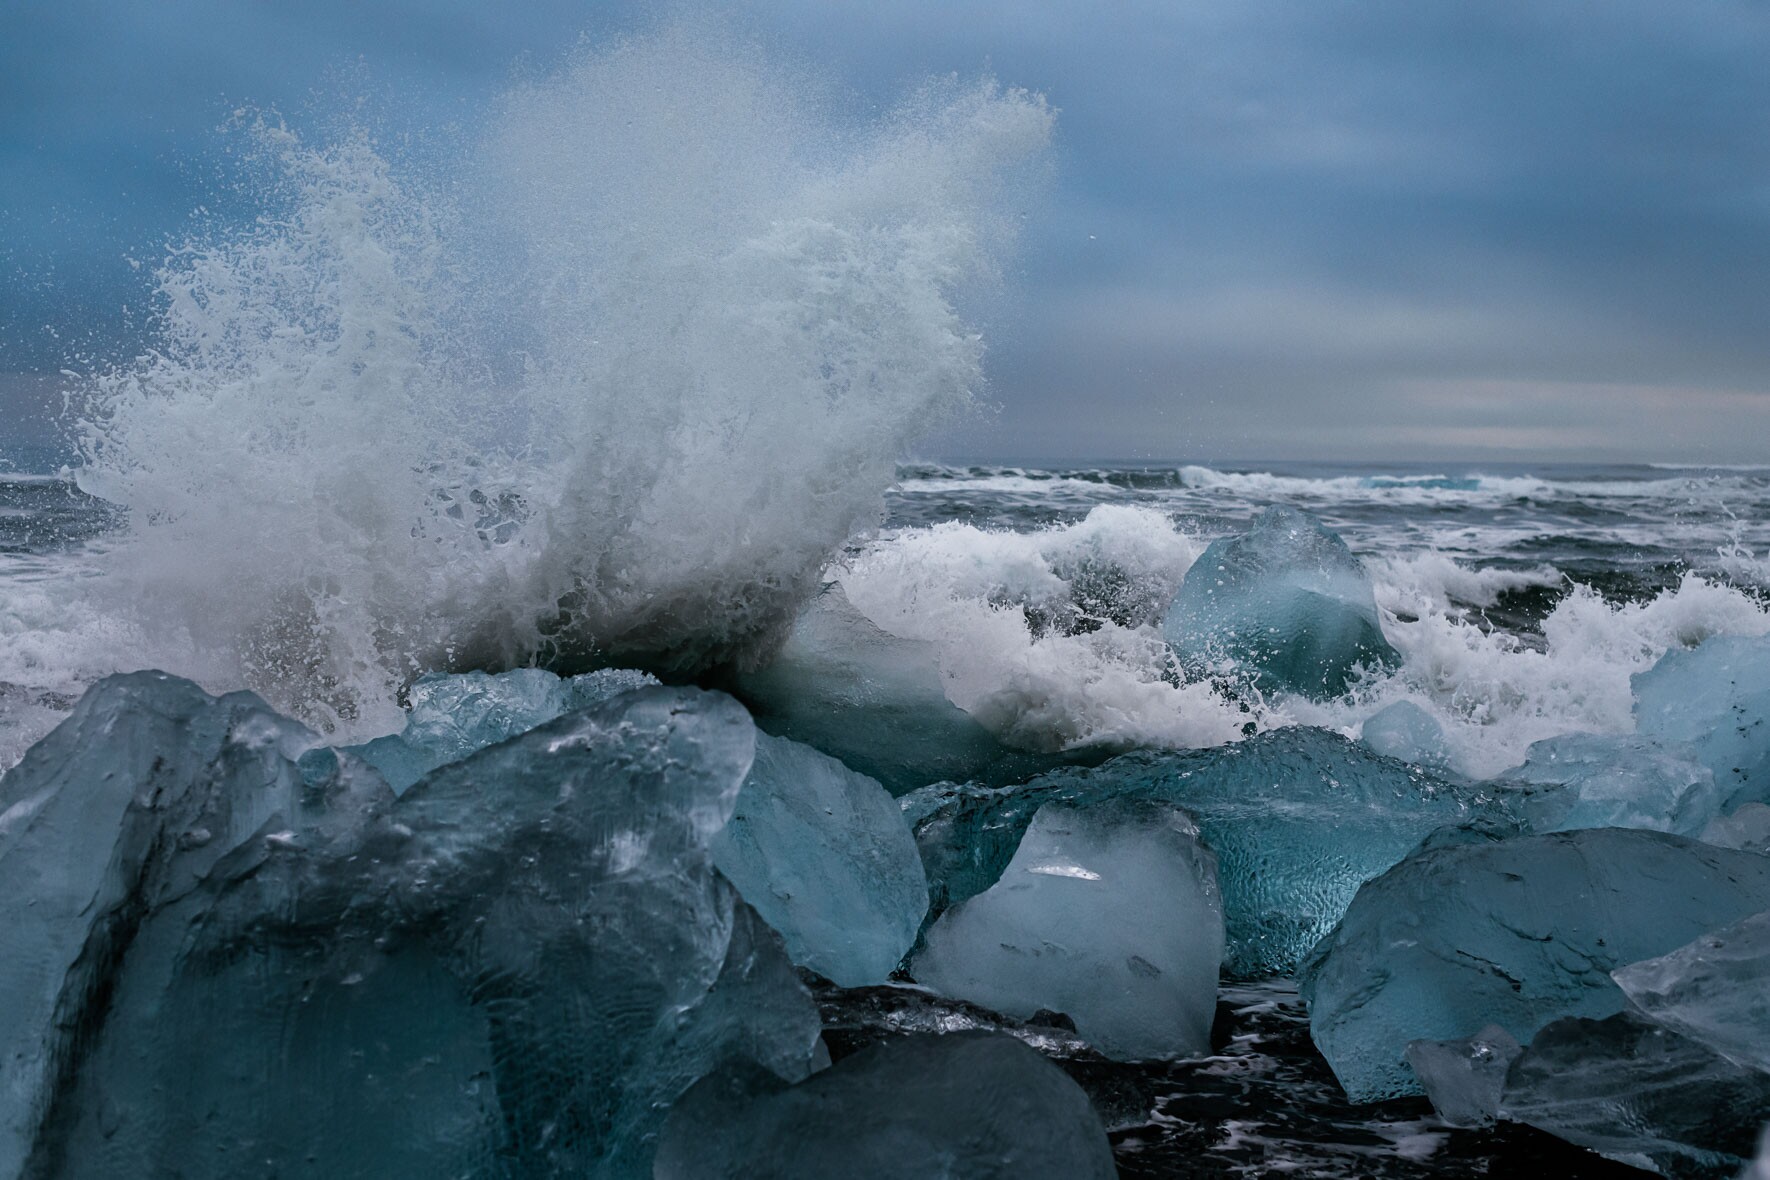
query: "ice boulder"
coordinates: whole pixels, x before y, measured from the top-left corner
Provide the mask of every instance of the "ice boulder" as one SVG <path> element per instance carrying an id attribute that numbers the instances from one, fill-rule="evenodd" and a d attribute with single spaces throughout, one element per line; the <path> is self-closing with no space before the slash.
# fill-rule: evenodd
<path id="1" fill-rule="evenodd" d="M 1270 731 L 1216 750 L 1132 752 L 1095 768 L 1054 770 L 1016 788 L 998 789 L 940 784 L 903 798 L 928 872 L 934 913 L 986 890 L 1001 876 L 1037 810 L 1051 802 L 1089 807 L 1110 799 L 1142 799 L 1179 807 L 1197 823 L 1204 843 L 1215 852 L 1227 930 L 1226 974 L 1243 980 L 1293 972 L 1303 955 L 1337 922 L 1359 886 L 1400 860 L 1436 827 L 1480 821 L 1516 826 L 1493 797 L 1381 756 L 1330 731 L 1301 727 Z"/>
<path id="2" fill-rule="evenodd" d="M 1543 1027 L 1508 1072 L 1500 1113 L 1502 1118 L 1527 1124 L 1618 1161 L 1669 1176 L 1731 1178 L 1753 1157 L 1761 1128 L 1770 1116 L 1770 1076 L 1739 1067 L 1700 1045 L 1626 1012 L 1600 1019 L 1566 1018 Z"/>
<path id="3" fill-rule="evenodd" d="M 355 757 L 318 748 L 285 765 L 272 761 L 274 716 L 236 719 L 219 763 L 266 782 L 267 818 L 241 840 L 234 824 L 198 835 L 186 820 L 160 824 L 152 845 L 166 867 L 138 882 L 85 948 L 100 979 L 70 979 L 57 1000 L 56 1025 L 69 1030 L 30 1148 L 27 1171 L 103 1178 L 161 1174 L 412 1177 L 472 1174 L 645 1176 L 664 1107 L 703 1074 L 730 1060 L 749 1060 L 791 1081 L 807 1076 L 819 1034 L 818 1016 L 777 939 L 713 868 L 708 847 L 729 816 L 753 755 L 754 727 L 734 700 L 693 690 L 651 688 L 564 717 L 438 770 L 398 797 Z M 172 766 L 204 731 L 201 717 L 161 750 Z M 218 780 L 199 772 L 185 794 Z"/>
<path id="4" fill-rule="evenodd" d="M 1498 784 L 1523 788 L 1521 808 L 1533 831 L 1548 832 L 1597 827 L 1644 828 L 1697 837 L 1721 811 L 1721 794 L 1712 771 L 1697 758 L 1695 749 L 1683 744 L 1665 745 L 1637 735 L 1571 733 L 1539 741 L 1529 747 L 1525 764 L 1495 777 Z"/>
<path id="5" fill-rule="evenodd" d="M 1770 1072 L 1770 912 L 1764 912 L 1699 937 L 1688 944 L 1659 957 L 1633 963 L 1612 972 L 1612 977 L 1637 1010 L 1648 1019 L 1702 1044 L 1744 1066 Z"/>
<path id="6" fill-rule="evenodd" d="M 1758 803 L 1745 803 L 1731 814 L 1713 819 L 1701 832 L 1700 837 L 1704 842 L 1727 848 L 1735 848 L 1770 855 L 1770 805 Z"/>
<path id="7" fill-rule="evenodd" d="M 565 679 L 541 669 L 521 669 L 500 673 L 428 674 L 409 686 L 409 715 L 402 733 L 379 738 L 352 750 L 377 769 L 397 793 L 431 771 L 574 710 L 585 708 L 626 691 L 659 684 L 650 674 L 629 670 L 605 670 Z"/>
<path id="8" fill-rule="evenodd" d="M 1442 772 L 1452 770 L 1452 760 L 1442 727 L 1426 710 L 1413 701 L 1402 700 L 1393 703 L 1364 721 L 1360 733 L 1361 743 L 1379 755 Z"/>
<path id="9" fill-rule="evenodd" d="M 928 906 L 928 891 L 917 847 L 899 807 L 881 785 L 814 749 L 786 739 L 757 734 L 755 761 L 736 799 L 732 818 L 711 843 L 713 862 L 782 937 L 793 960 L 846 987 L 883 982 L 914 943 Z"/>
<path id="10" fill-rule="evenodd" d="M 1746 802 L 1770 802 L 1770 637 L 1715 636 L 1694 648 L 1669 651 L 1650 669 L 1632 677 L 1637 728 L 1642 735 L 1664 742 L 1688 742 L 1713 772 L 1729 811 Z"/>
<path id="11" fill-rule="evenodd" d="M 1048 804 L 1037 812 L 1002 876 L 990 889 L 948 910 L 930 929 L 910 968 L 918 983 L 1023 1020 L 1042 1010 L 1066 1013 L 1080 1035 L 1108 1056 L 1127 1059 L 1175 1057 L 1205 1053 L 1209 1047 L 1225 938 L 1214 856 L 1198 843 L 1196 826 L 1176 807 L 1125 798 L 1087 807 Z"/>
<path id="12" fill-rule="evenodd" d="M 1447 1041 L 1418 1040 L 1407 1045 L 1405 1057 L 1441 1120 L 1456 1127 L 1477 1127 L 1491 1124 L 1496 1118 L 1508 1069 L 1523 1050 L 1505 1029 L 1490 1024 L 1471 1037 Z"/>
<path id="13" fill-rule="evenodd" d="M 656 1159 L 655 1180 L 734 1180 L 739 1177 L 766 1177 L 772 1180 L 895 1180 L 900 1177 L 962 1177 L 966 1180 L 1109 1180 L 1117 1174 L 1105 1132 L 1082 1089 L 1036 1051 L 1012 1037 L 998 1033 L 962 1032 L 941 1036 L 908 1036 L 858 1052 L 791 1088 L 751 1072 L 727 1071 L 700 1082 L 675 1105 L 665 1126 Z"/>
<path id="14" fill-rule="evenodd" d="M 1702 933 L 1770 907 L 1770 859 L 1653 831 L 1605 828 L 1495 840 L 1475 833 L 1441 835 L 1359 890 L 1338 927 L 1312 952 L 1300 977 L 1300 991 L 1309 1004 L 1312 1036 L 1353 1102 L 1365 1102 L 1421 1092 L 1404 1051 L 1415 1040 L 1447 1040 L 1495 1023 L 1525 1042 L 1550 1020 L 1565 1016 L 1602 1017 L 1623 1009 L 1624 997 L 1608 973 L 1622 965 L 1668 952 Z"/>
<path id="15" fill-rule="evenodd" d="M 1053 759 L 1007 749 L 983 726 L 946 697 L 933 644 L 892 636 L 875 626 L 850 604 L 839 587 L 830 586 L 799 616 L 781 649 L 765 667 L 738 676 L 733 687 L 765 731 L 813 746 L 878 781 L 896 796 L 934 781 L 978 779 L 995 783 L 1009 782 L 1050 765 Z"/>
<path id="16" fill-rule="evenodd" d="M 1384 637 L 1368 575 L 1340 537 L 1308 513 L 1285 506 L 1267 508 L 1246 533 L 1214 541 L 1188 571 L 1162 622 L 1162 632 L 1183 665 L 1197 673 L 1245 678 L 1264 691 L 1284 690 L 1324 699 L 1343 694 L 1359 668 L 1384 669 L 1400 664 L 1400 656 Z"/>

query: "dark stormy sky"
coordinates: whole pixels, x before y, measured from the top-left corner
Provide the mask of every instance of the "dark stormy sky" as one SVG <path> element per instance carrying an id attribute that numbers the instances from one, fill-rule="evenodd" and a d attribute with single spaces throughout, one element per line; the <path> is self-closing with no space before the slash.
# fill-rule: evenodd
<path id="1" fill-rule="evenodd" d="M 1770 4 L 1763 0 L 1423 3 L 1416 0 L 837 4 L 822 0 L 750 0 L 734 18 L 749 35 L 836 78 L 861 102 L 886 102 L 929 73 L 993 71 L 1003 82 L 1043 91 L 1060 111 L 1054 182 L 1030 222 L 1006 304 L 991 314 L 992 415 L 929 443 L 932 450 L 1002 458 L 1770 461 Z M 60 370 L 72 356 L 138 348 L 147 270 L 200 206 L 220 206 L 218 127 L 239 104 L 294 108 L 350 86 L 397 98 L 402 117 L 435 127 L 468 117 L 525 62 L 542 68 L 578 39 L 634 31 L 657 15 L 630 5 L 446 0 L 31 2 L 0 12 L 0 429 L 14 441 L 38 431 L 43 384 L 16 375 Z"/>

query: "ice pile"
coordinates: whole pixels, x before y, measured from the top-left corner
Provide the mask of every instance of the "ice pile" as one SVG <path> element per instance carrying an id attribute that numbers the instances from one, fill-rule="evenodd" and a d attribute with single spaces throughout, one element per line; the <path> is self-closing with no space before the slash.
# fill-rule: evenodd
<path id="1" fill-rule="evenodd" d="M 664 1129 L 656 1160 L 656 1180 L 712 1180 L 743 1176 L 812 1180 L 838 1176 L 861 1180 L 891 1180 L 898 1177 L 963 1177 L 967 1180 L 1108 1180 L 1117 1175 L 1107 1137 L 1084 1092 L 1060 1070 L 1017 1039 L 997 1033 L 961 1032 L 940 1036 L 910 1036 L 858 1052 L 795 1087 L 755 1071 L 721 1073 L 699 1083 L 676 1105 Z"/>
<path id="2" fill-rule="evenodd" d="M 1215 853 L 1227 931 L 1226 974 L 1241 979 L 1288 973 L 1339 918 L 1360 886 L 1400 860 L 1428 833 L 1443 825 L 1485 822 L 1516 828 L 1502 800 L 1379 755 L 1326 730 L 1299 727 L 1268 732 L 1216 750 L 1127 753 L 1096 768 L 1054 770 L 1012 789 L 940 783 L 902 800 L 915 826 L 936 912 L 988 890 L 1003 875 L 1036 813 L 1054 803 L 1086 808 L 1114 800 L 1146 800 L 1181 809 L 1197 823 L 1204 844 Z"/>
<path id="3" fill-rule="evenodd" d="M 1724 635 L 1711 637 L 1694 648 L 1670 651 L 1649 670 L 1632 677 L 1638 733 L 1661 742 L 1688 742 L 1712 771 L 1728 811 L 1746 802 L 1770 803 L 1770 636 L 1748 637 Z"/>
<path id="4" fill-rule="evenodd" d="M 1214 856 L 1198 843 L 1196 827 L 1173 806 L 1122 798 L 1083 808 L 1052 803 L 1038 809 L 1000 879 L 986 891 L 951 908 L 931 927 L 910 968 L 916 980 L 946 995 L 967 999 L 1016 1018 L 1030 1018 L 1042 1010 L 1066 1013 L 1082 1036 L 1106 1055 L 1127 1058 L 1162 1058 L 1204 1053 L 1209 1047 L 1225 938 Z"/>
<path id="5" fill-rule="evenodd" d="M 1721 813 L 1722 793 L 1710 768 L 1701 761 L 1694 747 L 1684 744 L 1665 745 L 1639 736 L 1577 733 L 1536 742 L 1529 747 L 1525 764 L 1497 776 L 1501 784 L 1525 788 L 1521 808 L 1531 827 L 1539 833 L 1598 827 L 1645 828 L 1698 837 Z"/>
<path id="6" fill-rule="evenodd" d="M 914 839 L 895 802 L 879 784 L 806 745 L 758 733 L 755 761 L 738 795 L 732 817 L 711 843 L 712 861 L 783 938 L 792 959 L 845 987 L 883 982 L 914 943 L 928 906 L 928 889 Z"/>
<path id="7" fill-rule="evenodd" d="M 1365 570 L 1340 537 L 1306 512 L 1282 505 L 1266 509 L 1247 533 L 1217 540 L 1193 563 L 1162 623 L 1162 631 L 1182 664 L 1195 674 L 1244 679 L 1263 692 L 1287 690 L 1319 699 L 1344 693 L 1360 668 L 1381 670 L 1398 666 L 1401 657 L 1384 637 L 1371 584 Z"/>
<path id="8" fill-rule="evenodd" d="M 1670 951 L 1702 933 L 1770 907 L 1770 859 L 1657 832 L 1606 828 L 1497 840 L 1466 830 L 1427 841 L 1417 852 L 1361 889 L 1338 926 L 1312 953 L 1300 979 L 1315 1041 L 1353 1101 L 1365 1102 L 1421 1092 L 1404 1054 L 1412 1041 L 1453 1039 L 1494 1023 L 1524 1042 L 1553 1019 L 1569 1016 L 1603 1017 L 1624 1009 L 1625 998 L 1608 974 L 1618 967 Z"/>
<path id="9" fill-rule="evenodd" d="M 288 1174 L 416 1176 L 513 1169 L 536 1174 L 645 1175 L 662 1109 L 699 1077 L 735 1058 L 795 1081 L 810 1072 L 819 1019 L 774 936 L 714 868 L 708 848 L 730 815 L 753 756 L 754 726 L 732 699 L 691 689 L 645 688 L 548 723 L 431 774 L 398 797 L 354 756 L 337 754 L 245 693 L 215 700 L 176 678 L 140 673 L 105 681 L 3 781 L 0 869 L 10 895 L 41 899 L 6 925 L 0 979 L 8 1085 L 1 1099 L 0 1170 L 91 1176 Z"/>

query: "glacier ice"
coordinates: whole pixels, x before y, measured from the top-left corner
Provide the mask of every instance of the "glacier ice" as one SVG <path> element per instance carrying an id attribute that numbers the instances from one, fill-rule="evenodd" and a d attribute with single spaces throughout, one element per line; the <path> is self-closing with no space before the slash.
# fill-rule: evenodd
<path id="1" fill-rule="evenodd" d="M 1501 1118 L 1530 1125 L 1624 1163 L 1677 1177 L 1732 1178 L 1754 1156 L 1760 1129 L 1770 1117 L 1770 1076 L 1735 1065 L 1695 1042 L 1625 1012 L 1602 1019 L 1564 1018 L 1544 1026 L 1509 1070 L 1500 1108 Z"/>
<path id="2" fill-rule="evenodd" d="M 656 1180 L 709 1180 L 751 1176 L 790 1180 L 894 1180 L 899 1177 L 963 1177 L 967 1180 L 1108 1180 L 1117 1175 L 1105 1131 L 1082 1089 L 1053 1064 L 1015 1038 L 998 1033 L 960 1032 L 939 1036 L 911 1035 L 863 1049 L 794 1087 L 752 1072 L 726 1071 L 703 1080 L 681 1098 L 665 1124 L 656 1159 Z"/>
<path id="3" fill-rule="evenodd" d="M 1697 758 L 1695 749 L 1685 744 L 1666 745 L 1637 735 L 1571 733 L 1535 742 L 1528 749 L 1525 763 L 1496 777 L 1497 783 L 1525 788 L 1521 808 L 1533 831 L 1548 832 L 1597 827 L 1645 828 L 1697 837 L 1720 812 L 1722 793 L 1711 770 Z"/>
<path id="4" fill-rule="evenodd" d="M 999 879 L 1038 808 L 1053 802 L 1088 806 L 1114 798 L 1147 799 L 1180 808 L 1196 821 L 1206 845 L 1215 852 L 1227 929 L 1226 974 L 1245 980 L 1292 972 L 1304 954 L 1334 925 L 1360 885 L 1395 864 L 1437 826 L 1479 821 L 1513 825 L 1501 800 L 1376 754 L 1327 730 L 1299 727 L 1270 731 L 1216 750 L 1136 751 L 1090 769 L 1065 768 L 1046 773 L 1019 787 L 999 789 L 941 783 L 901 799 L 914 827 L 928 875 L 934 913 L 984 891 Z"/>
<path id="5" fill-rule="evenodd" d="M 1701 936 L 1669 953 L 1617 968 L 1611 976 L 1639 1012 L 1652 1021 L 1700 1043 L 1742 1065 L 1770 1073 L 1770 912 L 1763 912 Z"/>
<path id="6" fill-rule="evenodd" d="M 1452 770 L 1452 761 L 1441 724 L 1414 701 L 1400 700 L 1386 707 L 1364 721 L 1360 733 L 1360 740 L 1367 748 L 1386 757 L 1444 772 Z"/>
<path id="7" fill-rule="evenodd" d="M 1522 1051 L 1517 1041 L 1499 1025 L 1488 1025 L 1471 1037 L 1445 1041 L 1416 1040 L 1406 1047 L 1405 1057 L 1440 1119 L 1454 1127 L 1480 1127 L 1495 1122 L 1508 1069 Z"/>
<path id="8" fill-rule="evenodd" d="M 1623 1009 L 1625 999 L 1608 974 L 1620 966 L 1670 951 L 1700 934 L 1770 907 L 1770 857 L 1722 849 L 1663 832 L 1604 828 L 1499 839 L 1471 831 L 1443 833 L 1360 890 L 1339 924 L 1311 954 L 1300 977 L 1300 991 L 1309 1003 L 1312 1036 L 1352 1101 L 1364 1102 L 1421 1092 L 1403 1056 L 1410 1041 L 1454 1039 L 1491 1023 L 1526 1041 L 1548 1021 L 1564 1016 L 1601 1017 Z"/>
<path id="9" fill-rule="evenodd" d="M 1224 942 L 1222 908 L 1217 892 L 1215 857 L 1200 845 L 1192 821 L 1172 806 L 1137 800 L 1117 800 L 1084 807 L 1049 804 L 1038 810 L 1001 878 L 988 890 L 948 910 L 931 926 L 909 969 L 917 981 L 945 995 L 959 997 L 1023 1020 L 1044 1009 L 1071 1017 L 1079 1034 L 1108 1056 L 1132 1059 L 1186 1056 L 1208 1051 Z"/>
<path id="10" fill-rule="evenodd" d="M 811 745 L 878 781 L 896 796 L 934 781 L 978 779 L 1007 783 L 1050 765 L 1052 759 L 1010 749 L 946 697 L 934 644 L 890 635 L 876 627 L 849 603 L 838 586 L 830 586 L 799 616 L 780 651 L 765 667 L 737 676 L 734 689 L 765 731 Z"/>
<path id="11" fill-rule="evenodd" d="M 1632 677 L 1637 732 L 1663 742 L 1688 742 L 1712 770 L 1728 811 L 1746 802 L 1770 802 L 1770 636 L 1749 637 L 1724 635 L 1711 637 L 1695 648 L 1670 650 L 1653 667 Z"/>
<path id="12" fill-rule="evenodd" d="M 1262 691 L 1289 690 L 1320 699 L 1343 694 L 1360 666 L 1381 669 L 1399 665 L 1400 656 L 1384 637 L 1369 577 L 1342 539 L 1310 514 L 1282 505 L 1266 509 L 1246 533 L 1214 541 L 1189 569 L 1162 622 L 1162 632 L 1183 665 L 1199 674 L 1244 676 Z"/>
<path id="13" fill-rule="evenodd" d="M 103 715 L 79 709 L 50 740 L 76 746 L 99 773 L 76 778 L 10 773 L 5 784 L 40 820 L 135 772 L 139 803 L 106 830 L 49 827 L 22 867 L 38 874 L 93 842 L 111 864 L 132 868 L 132 848 L 149 854 L 79 922 L 80 962 L 55 995 L 49 1049 L 29 1093 L 9 1090 L 9 1116 L 24 1111 L 28 1170 L 82 1176 L 265 1174 L 398 1177 L 489 1173 L 644 1176 L 664 1105 L 715 1066 L 746 1058 L 792 1081 L 809 1073 L 821 1026 L 778 940 L 713 868 L 707 848 L 728 817 L 753 756 L 754 726 L 731 698 L 685 689 L 649 688 L 564 717 L 435 772 L 398 797 L 355 756 L 301 746 L 312 737 L 242 694 L 211 703 L 191 685 L 164 677 L 143 700 Z M 130 757 L 143 718 L 175 706 L 194 718 L 152 738 L 160 762 Z M 41 1006 L 0 1017 L 9 1045 L 41 1018 Z M 101 704 L 137 682 L 123 677 L 97 685 L 87 700 Z M 17 961 L 0 961 L 0 988 L 16 987 Z"/>
<path id="14" fill-rule="evenodd" d="M 786 739 L 757 734 L 755 761 L 738 795 L 730 822 L 711 840 L 713 863 L 782 937 L 793 960 L 846 987 L 883 982 L 914 943 L 928 906 L 928 890 L 916 844 L 899 807 L 881 785 L 814 749 Z"/>
<path id="15" fill-rule="evenodd" d="M 623 692 L 658 684 L 656 679 L 641 671 L 609 669 L 565 679 L 541 669 L 519 669 L 501 673 L 430 674 L 419 678 L 408 688 L 409 712 L 403 732 L 374 740 L 352 750 L 374 766 L 398 793 L 433 770 L 565 714 L 603 701 Z"/>
<path id="16" fill-rule="evenodd" d="M 1700 839 L 1707 843 L 1761 853 L 1770 853 L 1770 805 L 1759 803 L 1745 803 L 1731 814 L 1711 820 L 1700 834 Z"/>

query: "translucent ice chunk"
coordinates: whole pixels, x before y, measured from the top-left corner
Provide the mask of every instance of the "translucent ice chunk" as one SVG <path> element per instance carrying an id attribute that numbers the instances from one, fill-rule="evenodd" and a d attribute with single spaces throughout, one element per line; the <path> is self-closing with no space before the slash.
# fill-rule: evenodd
<path id="1" fill-rule="evenodd" d="M 1197 822 L 1205 844 L 1216 853 L 1228 938 L 1226 971 L 1233 978 L 1258 978 L 1291 972 L 1312 945 L 1334 925 L 1360 885 L 1407 855 L 1427 833 L 1442 825 L 1484 820 L 1508 823 L 1498 801 L 1379 755 L 1326 730 L 1292 727 L 1261 734 L 1230 746 L 1200 751 L 1141 751 L 1120 756 L 1097 768 L 1055 770 L 1015 788 L 997 790 L 941 783 L 902 799 L 923 854 L 935 912 L 991 887 L 1006 867 L 1036 810 L 1051 802 L 1087 805 L 1114 798 L 1147 799 L 1179 807 Z"/>
<path id="2" fill-rule="evenodd" d="M 1451 769 L 1451 759 L 1442 727 L 1427 711 L 1412 701 L 1402 700 L 1391 704 L 1366 720 L 1361 729 L 1360 739 L 1367 748 L 1386 757 L 1440 771 Z"/>
<path id="3" fill-rule="evenodd" d="M 566 679 L 540 669 L 520 669 L 502 673 L 431 674 L 420 678 L 409 689 L 410 712 L 403 732 L 378 739 L 352 750 L 378 769 L 396 791 L 402 791 L 424 774 L 574 710 L 584 708 L 624 692 L 659 683 L 651 675 L 631 670 L 605 670 Z"/>
<path id="4" fill-rule="evenodd" d="M 1721 795 L 1713 774 L 1689 745 L 1666 745 L 1635 735 L 1572 733 L 1532 743 L 1525 763 L 1496 777 L 1498 783 L 1526 786 L 1521 808 L 1534 831 L 1547 832 L 1596 827 L 1642 828 L 1696 836 L 1720 813 Z"/>
<path id="5" fill-rule="evenodd" d="M 1704 1047 L 1626 1012 L 1603 1019 L 1571 1018 L 1558 1020 L 1541 1029 L 1509 1071 L 1501 1103 L 1501 1118 L 1525 1123 L 1624 1163 L 1677 1177 L 1734 1177 L 1755 1152 L 1759 1129 L 1770 1116 L 1770 1076 L 1738 1067 Z"/>
<path id="6" fill-rule="evenodd" d="M 1713 819 L 1703 830 L 1700 837 L 1704 842 L 1722 847 L 1733 848 L 1762 853 L 1770 853 L 1770 805 L 1758 803 L 1745 803 L 1730 815 Z"/>
<path id="7" fill-rule="evenodd" d="M 728 819 L 753 754 L 754 728 L 734 700 L 693 690 L 651 688 L 561 718 L 433 773 L 399 798 L 351 756 L 316 749 L 282 770 L 260 758 L 254 773 L 276 784 L 279 806 L 248 840 L 215 851 L 207 872 L 183 874 L 184 847 L 165 837 L 175 889 L 138 887 L 121 911 L 127 935 L 107 942 L 103 986 L 61 996 L 59 1018 L 82 1030 L 78 1068 L 61 1067 L 33 1146 L 31 1167 L 49 1173 L 105 1178 L 176 1173 L 197 1179 L 248 1174 L 403 1177 L 494 1173 L 645 1176 L 663 1108 L 697 1078 L 724 1061 L 747 1058 L 790 1080 L 807 1075 L 819 1032 L 817 1016 L 777 939 L 712 867 L 707 846 Z"/>
<path id="8" fill-rule="evenodd" d="M 1384 668 L 1400 664 L 1400 656 L 1384 637 L 1368 575 L 1340 537 L 1307 513 L 1283 505 L 1266 509 L 1247 533 L 1214 541 L 1189 570 L 1162 623 L 1162 632 L 1184 665 L 1201 673 L 1243 675 L 1263 690 L 1290 690 L 1321 699 L 1343 694 L 1358 667 Z"/>
<path id="9" fill-rule="evenodd" d="M 908 1036 L 860 1051 L 790 1089 L 753 1073 L 724 1072 L 699 1083 L 678 1102 L 664 1129 L 656 1159 L 656 1180 L 707 1180 L 740 1176 L 765 1176 L 783 1180 L 894 1180 L 899 1177 L 964 1177 L 968 1180 L 1109 1180 L 1117 1174 L 1106 1135 L 1084 1092 L 1057 1067 L 1016 1039 L 997 1033 L 965 1032 L 939 1036 Z"/>
<path id="10" fill-rule="evenodd" d="M 1403 1054 L 1411 1041 L 1448 1039 L 1493 1022 L 1526 1039 L 1551 1019 L 1571 1015 L 1599 1017 L 1621 1010 L 1625 998 L 1607 974 L 1616 967 L 1670 951 L 1701 933 L 1770 907 L 1770 859 L 1652 831 L 1606 828 L 1497 840 L 1470 834 L 1428 840 L 1419 851 L 1360 889 L 1339 925 L 1311 954 L 1299 981 L 1310 1008 L 1312 1036 L 1353 1101 L 1362 1102 L 1421 1092 Z"/>
<path id="11" fill-rule="evenodd" d="M 1633 963 L 1613 971 L 1611 975 L 1640 1013 L 1654 1022 L 1701 1043 L 1739 1064 L 1770 1073 L 1770 912 L 1764 912 L 1702 936 L 1662 956 Z"/>
<path id="12" fill-rule="evenodd" d="M 1729 811 L 1745 802 L 1770 802 L 1770 637 L 1715 636 L 1695 648 L 1669 651 L 1653 668 L 1632 677 L 1637 728 L 1641 734 L 1665 742 L 1686 742 L 1695 747 L 1701 760 L 1712 769 Z"/>
<path id="13" fill-rule="evenodd" d="M 783 938 L 793 959 L 845 987 L 883 982 L 914 942 L 927 909 L 928 891 L 916 845 L 900 809 L 881 785 L 808 746 L 759 733 L 755 761 L 738 796 L 732 818 L 711 844 L 714 863 Z"/>
<path id="14" fill-rule="evenodd" d="M 950 702 L 944 691 L 933 644 L 887 635 L 852 607 L 837 586 L 827 588 L 797 620 L 783 647 L 768 666 L 738 677 L 736 689 L 765 731 L 809 744 L 882 783 L 894 795 L 943 779 L 1006 782 L 1049 765 L 1052 760 L 1009 750 L 972 717 Z"/>
<path id="15" fill-rule="evenodd" d="M 1208 1051 L 1224 938 L 1214 856 L 1197 842 L 1197 829 L 1177 808 L 1122 799 L 1084 808 L 1052 804 L 1039 809 L 1002 877 L 989 890 L 949 910 L 930 929 L 910 968 L 916 980 L 936 990 L 1023 1019 L 1041 1010 L 1064 1012 L 1073 1020 L 1078 1033 L 1108 1056 L 1133 1059 L 1184 1056 Z"/>
<path id="16" fill-rule="evenodd" d="M 1508 1068 L 1522 1051 L 1517 1041 L 1498 1025 L 1488 1025 L 1470 1038 L 1446 1041 L 1415 1040 L 1406 1047 L 1406 1059 L 1442 1121 L 1456 1127 L 1480 1127 L 1495 1121 Z"/>

